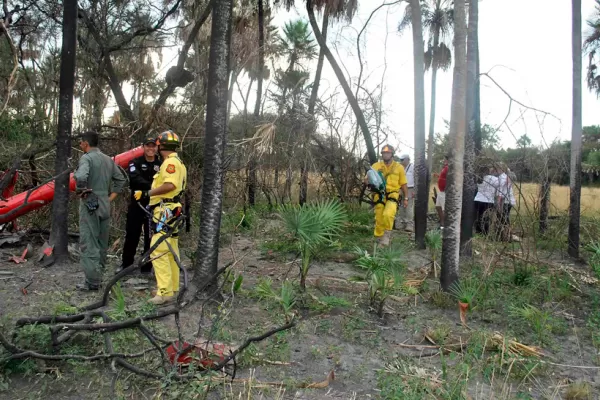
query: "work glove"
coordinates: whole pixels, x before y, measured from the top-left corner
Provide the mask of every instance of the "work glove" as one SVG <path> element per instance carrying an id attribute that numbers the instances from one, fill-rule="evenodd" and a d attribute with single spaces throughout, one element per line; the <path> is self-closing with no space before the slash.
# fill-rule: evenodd
<path id="1" fill-rule="evenodd" d="M 149 194 L 147 190 L 136 190 L 138 191 L 134 191 L 134 196 L 135 200 L 139 202 L 140 201 L 146 200 L 149 198 Z"/>

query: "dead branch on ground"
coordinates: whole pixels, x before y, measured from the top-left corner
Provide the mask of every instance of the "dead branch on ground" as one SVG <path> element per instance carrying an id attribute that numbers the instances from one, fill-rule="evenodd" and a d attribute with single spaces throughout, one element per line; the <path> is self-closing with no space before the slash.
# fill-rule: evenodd
<path id="1" fill-rule="evenodd" d="M 157 310 L 149 314 L 114 322 L 105 312 L 111 290 L 121 279 L 135 271 L 150 260 L 150 254 L 182 225 L 183 218 L 179 217 L 175 222 L 174 228 L 168 231 L 144 254 L 136 260 L 133 264 L 111 278 L 105 287 L 100 300 L 80 308 L 83 312 L 72 315 L 50 315 L 35 317 L 21 318 L 16 323 L 17 329 L 30 324 L 48 325 L 51 336 L 51 344 L 55 347 L 65 344 L 77 332 L 98 332 L 104 336 L 104 350 L 99 354 L 90 355 L 60 354 L 47 354 L 22 348 L 14 344 L 0 331 L 0 345 L 9 353 L 0 362 L 16 359 L 35 358 L 50 361 L 59 361 L 72 360 L 88 362 L 111 360 L 111 366 L 114 373 L 116 365 L 149 379 L 185 381 L 196 378 L 200 374 L 207 374 L 214 370 L 235 376 L 235 358 L 245 350 L 250 344 L 264 340 L 279 332 L 290 329 L 297 324 L 294 320 L 285 325 L 274 328 L 258 336 L 248 338 L 236 349 L 222 355 L 219 362 L 195 372 L 182 372 L 183 365 L 178 362 L 179 357 L 189 351 L 190 347 L 186 346 L 179 321 L 179 315 L 182 309 L 191 303 L 183 303 L 188 284 L 187 272 L 174 252 L 170 244 L 166 242 L 184 277 L 184 284 L 175 304 Z M 137 353 L 119 353 L 114 351 L 111 334 L 126 329 L 136 329 L 152 344 L 146 349 Z M 158 320 L 170 315 L 174 316 L 177 328 L 177 338 L 173 340 L 162 339 L 155 334 L 145 322 Z M 159 353 L 161 360 L 161 371 L 151 371 L 133 364 L 127 360 L 137 359 L 149 354 Z M 235 263 L 231 262 L 218 270 L 207 282 L 211 282 Z M 176 356 L 169 360 L 165 352 L 170 345 L 177 350 Z M 213 295 L 203 300 L 202 308 L 217 295 L 221 291 L 215 291 Z M 225 369 L 233 362 L 233 373 L 229 372 Z M 205 287 L 201 287 L 195 290 L 200 293 Z M 99 317 L 101 321 L 95 322 Z"/>

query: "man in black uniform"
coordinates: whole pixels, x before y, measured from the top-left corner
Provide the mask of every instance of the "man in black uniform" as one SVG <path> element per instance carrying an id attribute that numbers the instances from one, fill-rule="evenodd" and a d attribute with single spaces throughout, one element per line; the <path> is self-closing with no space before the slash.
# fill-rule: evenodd
<path id="1" fill-rule="evenodd" d="M 139 190 L 146 191 L 150 190 L 154 175 L 160 170 L 161 162 L 157 153 L 156 138 L 148 136 L 143 143 L 144 155 L 134 159 L 129 163 L 128 170 L 131 193 L 126 224 L 126 233 L 123 251 L 121 267 L 117 268 L 117 273 L 123 269 L 133 264 L 141 233 L 142 227 L 144 231 L 144 252 L 150 248 L 149 219 L 146 213 L 140 207 L 133 197 L 134 192 Z M 152 269 L 152 264 L 148 263 L 141 267 L 142 274 L 150 274 Z M 149 199 L 139 202 L 142 206 L 147 207 Z"/>

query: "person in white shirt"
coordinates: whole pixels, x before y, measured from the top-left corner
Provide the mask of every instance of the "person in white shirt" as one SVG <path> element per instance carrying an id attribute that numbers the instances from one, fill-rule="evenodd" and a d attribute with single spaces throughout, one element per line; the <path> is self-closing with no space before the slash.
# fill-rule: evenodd
<path id="1" fill-rule="evenodd" d="M 400 157 L 401 164 L 404 168 L 407 180 L 408 194 L 408 207 L 399 207 L 395 221 L 395 228 L 398 230 L 404 230 L 407 232 L 414 232 L 414 166 L 411 162 L 409 154 L 402 154 Z"/>
<path id="2" fill-rule="evenodd" d="M 493 175 L 494 170 L 489 168 L 486 175 L 482 177 L 482 181 L 478 185 L 478 190 L 475 199 L 476 222 L 475 227 L 475 231 L 484 235 L 488 235 L 496 197 L 499 183 L 499 178 Z"/>
<path id="3" fill-rule="evenodd" d="M 506 241 L 511 239 L 510 222 L 510 213 L 513 206 L 516 205 L 516 201 L 513 190 L 513 182 L 509 175 L 512 175 L 509 168 L 504 163 L 500 163 L 497 168 L 498 180 L 498 189 L 496 197 L 496 204 L 499 222 L 498 227 L 498 239 Z"/>

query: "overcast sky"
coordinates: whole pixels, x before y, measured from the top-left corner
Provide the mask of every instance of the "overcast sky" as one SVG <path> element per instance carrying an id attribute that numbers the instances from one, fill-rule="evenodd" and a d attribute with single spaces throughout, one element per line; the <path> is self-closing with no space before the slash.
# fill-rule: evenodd
<path id="1" fill-rule="evenodd" d="M 507 114 L 510 99 L 485 76 L 481 82 L 481 110 L 482 122 L 500 129 L 499 134 L 503 147 L 514 147 L 517 137 L 527 133 L 535 145 L 549 144 L 556 139 L 568 140 L 571 134 L 572 82 L 571 31 L 571 0 L 481 0 L 479 10 L 479 35 L 481 72 L 487 72 L 515 99 L 527 105 L 550 113 L 550 115 L 528 111 L 514 103 L 507 122 L 509 128 L 501 125 Z M 363 34 L 361 43 L 365 82 L 364 86 L 373 91 L 384 80 L 383 108 L 385 113 L 383 123 L 393 135 L 389 143 L 398 147 L 399 151 L 413 153 L 413 90 L 412 33 L 410 29 L 402 35 L 397 34 L 397 26 L 402 17 L 405 5 L 401 4 L 384 7 L 374 15 Z M 360 70 L 356 47 L 356 36 L 373 10 L 382 4 L 383 0 L 360 0 L 358 11 L 352 24 L 340 23 L 329 29 L 328 42 L 341 63 L 347 76 L 356 79 Z M 452 69 L 446 72 L 439 71 L 437 78 L 436 132 L 446 132 L 444 120 L 450 120 L 452 77 Z M 585 78 L 587 57 L 583 57 L 583 125 L 600 124 L 600 100 L 586 89 Z M 323 100 L 335 92 L 339 93 L 338 106 L 346 101 L 333 71 L 326 60 L 319 95 Z M 298 19 L 308 20 L 305 9 L 275 12 L 274 24 L 281 27 L 287 21 Z M 588 31 L 586 21 L 594 10 L 594 0 L 582 0 L 583 31 L 584 37 Z M 159 67 L 163 72 L 176 62 L 178 47 L 163 52 L 164 63 Z M 429 119 L 431 80 L 430 73 L 426 73 L 425 82 L 427 132 Z M 233 102 L 242 105 L 241 97 L 236 89 Z M 242 89 L 249 81 L 243 77 L 239 79 Z M 248 104 L 254 104 L 254 89 Z M 315 61 L 311 72 L 314 74 Z"/>
<path id="2" fill-rule="evenodd" d="M 524 109 L 515 104 L 507 121 L 510 128 L 502 127 L 499 133 L 504 147 L 516 146 L 514 137 L 527 133 L 535 144 L 551 143 L 555 138 L 568 139 L 571 133 L 572 85 L 571 24 L 571 1 L 564 0 L 481 0 L 479 10 L 479 35 L 481 72 L 488 72 L 515 99 L 525 104 L 550 113 L 556 117 L 528 111 L 522 114 Z M 413 88 L 412 33 L 410 29 L 402 35 L 397 34 L 397 25 L 403 15 L 404 3 L 382 8 L 373 16 L 363 36 L 364 75 L 369 77 L 366 86 L 373 89 L 379 85 L 385 69 L 383 107 L 385 111 L 385 124 L 396 133 L 392 143 L 399 146 L 400 150 L 412 153 L 413 139 Z M 359 66 L 356 48 L 356 36 L 371 13 L 383 1 L 361 0 L 357 14 L 351 26 L 334 26 L 328 41 L 337 51 L 347 71 L 354 79 L 358 76 Z M 481 97 L 482 122 L 498 127 L 506 116 L 510 100 L 489 80 L 482 76 Z M 450 119 L 452 78 L 452 69 L 437 74 L 437 99 L 436 132 L 445 132 L 444 119 Z M 588 89 L 583 81 L 583 125 L 600 124 L 599 101 Z M 320 96 L 340 89 L 334 73 L 326 61 Z M 292 19 L 307 18 L 305 10 L 276 13 L 275 22 L 279 26 Z M 594 11 L 594 0 L 582 0 L 583 36 L 588 30 L 585 21 Z M 429 119 L 431 80 L 430 73 L 426 73 L 425 80 L 427 130 Z M 582 74 L 585 80 L 586 57 Z"/>

